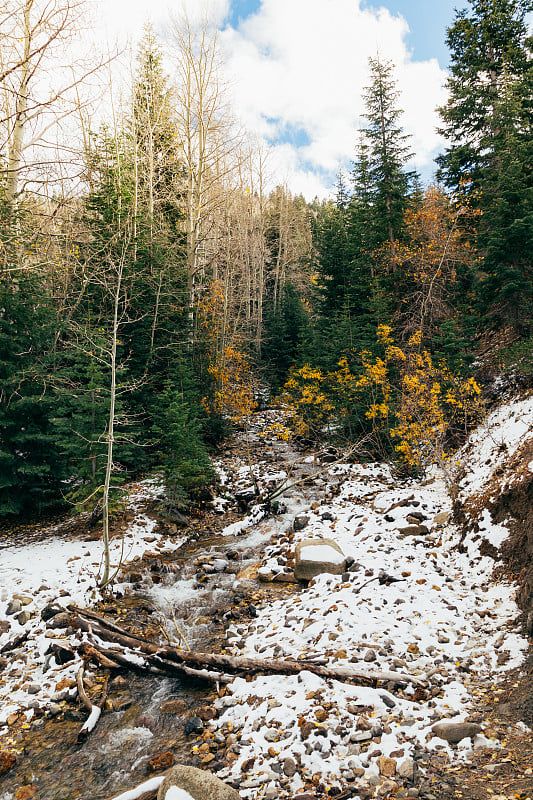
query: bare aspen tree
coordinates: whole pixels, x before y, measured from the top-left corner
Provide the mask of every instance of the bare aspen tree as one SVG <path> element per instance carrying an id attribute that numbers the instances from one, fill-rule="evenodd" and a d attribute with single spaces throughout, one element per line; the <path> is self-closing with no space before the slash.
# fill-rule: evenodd
<path id="1" fill-rule="evenodd" d="M 43 170 L 57 159 L 57 139 L 60 126 L 77 111 L 82 100 L 78 88 L 99 69 L 103 62 L 92 63 L 88 66 L 72 56 L 72 43 L 79 34 L 88 5 L 86 0 L 6 0 L 0 20 L 0 155 L 6 180 L 6 201 L 14 209 L 19 194 L 30 182 L 33 189 L 50 181 L 50 176 L 42 177 Z M 69 148 L 64 141 L 62 147 Z"/>
<path id="2" fill-rule="evenodd" d="M 221 190 L 226 179 L 235 167 L 238 139 L 225 97 L 225 89 L 221 77 L 216 28 L 206 19 L 195 25 L 184 12 L 173 24 L 173 36 L 176 71 L 176 111 L 178 123 L 178 136 L 186 177 L 186 263 L 190 309 L 192 314 L 197 289 L 203 285 L 206 268 L 210 261 L 206 246 L 211 233 L 214 211 L 224 204 Z"/>

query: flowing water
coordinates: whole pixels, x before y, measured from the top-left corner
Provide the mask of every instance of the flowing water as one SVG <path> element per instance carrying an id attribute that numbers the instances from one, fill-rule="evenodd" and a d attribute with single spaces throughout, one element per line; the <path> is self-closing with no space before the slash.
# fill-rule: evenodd
<path id="1" fill-rule="evenodd" d="M 213 687 L 192 680 L 151 677 L 129 673 L 117 695 L 116 685 L 111 692 L 115 710 L 103 713 L 98 725 L 82 745 L 76 743 L 78 732 L 88 712 L 73 705 L 63 718 L 44 717 L 27 730 L 20 745 L 23 749 L 16 766 L 0 779 L 0 800 L 12 800 L 21 786 L 36 786 L 35 800 L 105 800 L 120 791 L 130 788 L 146 779 L 149 758 L 158 753 L 172 751 L 176 763 L 188 762 L 195 736 L 186 736 L 184 730 L 185 719 L 199 707 L 209 705 L 215 696 Z M 230 536 L 215 534 L 195 542 L 187 542 L 177 551 L 175 563 L 160 572 L 156 585 L 147 577 L 120 607 L 133 606 L 156 609 L 167 618 L 169 630 L 177 622 L 192 650 L 210 651 L 221 647 L 224 611 L 235 607 L 235 593 L 253 589 L 253 584 L 246 580 L 246 569 L 258 561 L 260 551 L 271 538 L 287 529 L 295 513 L 307 507 L 320 491 L 316 485 L 294 488 L 284 499 L 288 508 L 285 513 L 264 519 L 240 535 Z M 271 452 L 277 470 L 298 457 L 286 443 L 279 442 L 266 449 L 257 437 L 257 430 L 251 434 L 251 445 L 260 448 L 263 460 Z M 226 558 L 230 556 L 227 570 L 209 575 L 200 586 L 197 581 L 198 563 L 219 557 Z M 161 713 L 162 704 L 170 700 L 184 701 L 189 710 L 181 713 Z M 314 466 L 305 464 L 295 469 L 292 478 L 314 472 Z"/>

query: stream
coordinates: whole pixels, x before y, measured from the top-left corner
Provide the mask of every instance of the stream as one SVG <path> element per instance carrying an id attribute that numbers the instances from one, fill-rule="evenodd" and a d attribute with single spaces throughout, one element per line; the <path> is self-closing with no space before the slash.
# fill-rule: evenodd
<path id="1" fill-rule="evenodd" d="M 190 753 L 196 737 L 186 732 L 187 719 L 198 714 L 209 717 L 209 707 L 216 697 L 214 687 L 197 681 L 143 676 L 130 673 L 111 682 L 110 695 L 113 710 L 105 710 L 95 730 L 82 745 L 76 743 L 77 734 L 87 712 L 71 702 L 65 712 L 56 716 L 44 715 L 31 724 L 23 725 L 15 743 L 20 755 L 15 766 L 0 779 L 0 800 L 28 800 L 32 797 L 42 800 L 104 800 L 145 780 L 151 756 L 172 751 L 175 763 L 197 764 L 200 760 Z M 325 482 L 313 476 L 318 468 L 311 458 L 304 459 L 289 443 L 260 436 L 266 419 L 259 415 L 248 433 L 248 442 L 235 442 L 238 451 L 248 448 L 263 480 L 275 485 L 283 472 L 290 472 L 290 481 L 308 479 L 284 494 L 280 515 L 262 518 L 252 509 L 258 520 L 242 532 L 238 523 L 226 528 L 225 534 L 218 532 L 187 540 L 151 572 L 144 570 L 134 584 L 127 585 L 127 594 L 102 610 L 123 612 L 119 622 L 140 611 L 155 619 L 166 618 L 165 628 L 175 635 L 176 622 L 192 650 L 209 651 L 224 647 L 224 629 L 229 621 L 236 625 L 242 613 L 248 624 L 255 611 L 252 600 L 296 590 L 286 585 L 264 585 L 248 577 L 259 560 L 264 546 L 287 531 L 295 515 L 319 497 Z M 243 460 L 226 486 L 232 494 L 250 484 L 249 473 Z M 222 475 L 234 469 L 230 452 L 225 458 Z M 221 529 L 229 515 L 229 511 L 220 518 Z M 118 584 L 118 597 L 124 585 Z M 95 684 L 89 676 L 89 688 Z"/>

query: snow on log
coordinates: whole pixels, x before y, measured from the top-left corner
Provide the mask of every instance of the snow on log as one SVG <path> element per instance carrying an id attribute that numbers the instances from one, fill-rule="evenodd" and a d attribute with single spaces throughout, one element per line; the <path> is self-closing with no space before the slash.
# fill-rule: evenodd
<path id="1" fill-rule="evenodd" d="M 139 800 L 144 795 L 152 792 L 154 797 L 165 777 L 164 775 L 149 779 L 136 787 L 111 798 L 111 800 Z"/>
<path id="2" fill-rule="evenodd" d="M 168 675 L 185 674 L 226 683 L 237 675 L 270 674 L 297 674 L 305 670 L 309 671 L 325 679 L 347 680 L 363 685 L 374 685 L 378 682 L 393 682 L 399 685 L 411 684 L 427 688 L 428 682 L 424 677 L 398 672 L 364 671 L 349 665 L 327 666 L 303 660 L 262 659 L 232 656 L 225 654 L 195 652 L 167 645 L 157 645 L 138 636 L 133 636 L 113 623 L 109 626 L 104 618 L 92 612 L 88 613 L 75 607 L 70 608 L 76 612 L 70 623 L 87 633 L 92 643 L 82 643 L 78 650 L 87 656 L 92 648 L 102 658 L 108 659 L 126 668 L 136 670 L 142 669 L 151 673 Z M 103 649 L 102 641 L 114 643 L 114 649 Z M 92 620 L 90 624 L 85 620 L 86 615 Z"/>

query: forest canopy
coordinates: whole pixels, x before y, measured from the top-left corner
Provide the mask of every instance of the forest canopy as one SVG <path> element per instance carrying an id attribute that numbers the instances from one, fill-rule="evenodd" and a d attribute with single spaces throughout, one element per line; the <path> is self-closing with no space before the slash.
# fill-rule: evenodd
<path id="1" fill-rule="evenodd" d="M 93 75 L 107 64 L 79 64 L 57 91 L 43 91 L 43 75 L 54 69 L 65 78 L 65 47 L 77 39 L 84 3 L 11 0 L 0 13 L 2 103 L 0 173 L 0 518 L 71 506 L 103 517 L 104 537 L 124 480 L 155 469 L 165 475 L 168 505 L 179 509 L 199 500 L 215 479 L 209 455 L 233 425 L 243 423 L 265 390 L 283 399 L 293 431 L 308 436 L 368 437 L 374 453 L 397 459 L 411 472 L 440 459 L 478 414 L 480 355 L 490 351 L 494 363 L 518 356 L 530 375 L 533 298 L 532 109 L 533 62 L 526 16 L 532 4 L 525 0 L 473 0 L 447 30 L 450 65 L 446 103 L 439 111 L 446 147 L 439 156 L 436 182 L 426 187 L 412 167 L 412 144 L 402 125 L 402 101 L 393 64 L 384 53 L 370 58 L 363 125 L 353 132 L 354 160 L 340 171 L 334 199 L 310 202 L 269 177 L 266 151 L 241 132 L 229 107 L 220 65 L 216 26 L 175 20 L 163 44 L 148 26 L 136 53 L 125 101 L 95 125 L 83 108 Z M 77 129 L 68 149 L 50 144 L 60 125 Z"/>

